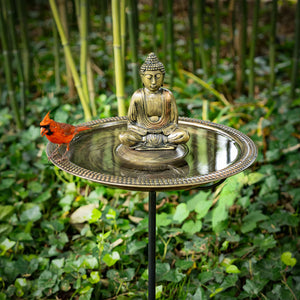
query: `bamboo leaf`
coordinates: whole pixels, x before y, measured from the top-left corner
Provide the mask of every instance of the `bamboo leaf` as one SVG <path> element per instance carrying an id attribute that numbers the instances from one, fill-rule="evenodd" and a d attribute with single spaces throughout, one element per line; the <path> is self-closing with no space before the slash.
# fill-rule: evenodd
<path id="1" fill-rule="evenodd" d="M 189 78 L 193 80 L 211 93 L 215 96 L 226 106 L 230 106 L 230 104 L 223 94 L 220 93 L 203 80 L 197 76 L 190 72 L 183 70 L 180 71 Z"/>

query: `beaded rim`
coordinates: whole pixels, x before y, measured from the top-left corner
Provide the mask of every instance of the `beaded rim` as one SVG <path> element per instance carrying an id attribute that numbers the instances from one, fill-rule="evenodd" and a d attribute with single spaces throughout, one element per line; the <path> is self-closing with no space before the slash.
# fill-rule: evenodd
<path id="1" fill-rule="evenodd" d="M 183 190 L 200 187 L 209 183 L 214 183 L 220 180 L 227 178 L 243 171 L 253 164 L 257 156 L 257 147 L 249 137 L 237 130 L 227 126 L 207 121 L 183 117 L 180 117 L 178 124 L 182 124 L 186 126 L 198 127 L 204 129 L 215 131 L 227 136 L 239 145 L 240 151 L 239 157 L 235 162 L 223 169 L 203 175 L 183 178 L 145 178 L 141 177 L 135 178 L 104 174 L 85 169 L 74 164 L 68 159 L 60 160 L 61 156 L 58 152 L 50 158 L 52 163 L 62 170 L 79 177 L 89 180 L 111 187 L 140 191 L 155 191 L 178 190 Z M 127 123 L 127 117 L 114 117 L 110 118 L 100 119 L 80 124 L 80 125 L 88 126 L 92 128 L 101 125 L 104 127 L 115 125 L 123 125 Z M 51 154 L 51 148 L 53 148 L 53 144 L 49 142 L 46 150 L 48 158 Z"/>

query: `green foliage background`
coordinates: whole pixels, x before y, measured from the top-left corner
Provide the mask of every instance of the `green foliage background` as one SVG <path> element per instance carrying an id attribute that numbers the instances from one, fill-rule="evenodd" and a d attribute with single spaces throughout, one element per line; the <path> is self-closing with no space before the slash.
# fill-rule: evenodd
<path id="1" fill-rule="evenodd" d="M 230 7 L 235 1 L 205 1 L 201 31 L 196 22 L 192 50 L 187 5 L 174 1 L 172 15 L 173 28 L 166 16 L 166 1 L 160 1 L 156 14 L 151 1 L 138 1 L 139 28 L 138 59 L 140 65 L 148 53 L 156 49 L 167 70 L 166 86 L 172 89 L 176 97 L 180 115 L 206 119 L 236 128 L 253 138 L 259 150 L 258 160 L 251 169 L 230 178 L 215 190 L 206 192 L 198 190 L 158 193 L 157 226 L 157 299 L 300 299 L 299 210 L 300 196 L 299 169 L 299 75 L 293 58 L 298 57 L 297 42 L 296 1 L 278 1 L 275 85 L 270 88 L 269 43 L 271 32 L 270 17 L 272 9 L 271 2 L 261 1 L 254 63 L 255 79 L 255 94 L 249 98 L 248 74 L 251 67 L 248 38 L 245 45 L 244 83 L 238 92 L 237 70 L 240 58 L 234 34 L 239 30 L 238 6 Z M 55 58 L 52 16 L 48 1 L 31 1 L 25 7 L 30 45 L 31 75 L 26 94 L 25 115 L 21 110 L 21 87 L 17 69 L 18 59 L 1 55 L 0 75 L 1 90 L 0 131 L 0 299 L 147 299 L 147 255 L 148 197 L 145 193 L 111 189 L 74 177 L 59 170 L 48 162 L 45 152 L 46 140 L 39 136 L 39 122 L 50 109 L 55 120 L 76 124 L 83 122 L 83 111 L 77 96 L 70 97 L 66 81 L 66 74 L 62 48 L 59 48 L 59 76 L 61 83 L 59 87 L 54 66 Z M 109 1 L 90 1 L 89 49 L 94 71 L 96 119 L 118 115 L 114 80 L 111 7 Z M 73 1 L 67 1 L 71 51 L 77 64 L 79 59 L 78 31 Z M 4 61 L 10 59 L 15 93 L 24 129 L 19 130 L 9 96 L 11 92 L 4 75 Z M 126 67 L 125 86 L 127 106 L 133 89 L 132 44 L 126 43 L 124 62 Z M 201 42 L 205 45 L 209 73 L 205 73 L 200 56 Z M 250 38 L 253 22 L 252 1 L 246 1 L 248 5 L 247 21 Z M 13 10 L 15 28 L 18 34 L 22 31 L 19 15 Z M 221 27 L 221 38 L 217 41 L 215 20 L 219 14 Z M 173 45 L 167 29 L 166 25 L 174 31 Z M 20 54 L 24 55 L 24 47 L 18 39 Z M 171 61 L 170 49 L 174 50 L 175 61 Z M 130 5 L 130 13 L 136 8 L 134 0 Z M 8 14 L 3 13 L 4 21 L 8 21 Z M 296 86 L 292 75 L 296 72 Z M 153 23 L 156 33 L 153 37 Z"/>

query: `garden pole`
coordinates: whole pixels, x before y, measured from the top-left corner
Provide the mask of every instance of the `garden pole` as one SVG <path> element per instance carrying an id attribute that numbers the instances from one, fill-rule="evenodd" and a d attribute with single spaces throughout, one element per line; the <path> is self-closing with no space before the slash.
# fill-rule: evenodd
<path id="1" fill-rule="evenodd" d="M 151 300 L 155 300 L 155 261 L 156 239 L 156 192 L 151 191 L 153 192 L 149 192 L 149 210 L 148 231 L 148 299 Z"/>

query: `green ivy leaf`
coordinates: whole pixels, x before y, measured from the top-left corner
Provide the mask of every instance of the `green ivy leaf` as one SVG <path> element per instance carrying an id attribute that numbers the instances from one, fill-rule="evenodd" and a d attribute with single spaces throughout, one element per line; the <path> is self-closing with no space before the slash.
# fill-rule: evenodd
<path id="1" fill-rule="evenodd" d="M 174 213 L 173 220 L 178 222 L 181 223 L 189 216 L 189 210 L 187 209 L 187 205 L 184 203 L 180 203 L 176 208 L 175 215 Z"/>
<path id="2" fill-rule="evenodd" d="M 72 194 L 67 194 L 65 197 L 61 198 L 60 202 L 59 200 L 59 205 L 62 207 L 64 212 L 69 211 L 71 207 L 73 200 L 74 202 L 75 196 Z"/>
<path id="3" fill-rule="evenodd" d="M 161 281 L 161 277 L 162 279 L 164 275 L 168 273 L 170 269 L 170 265 L 167 263 L 156 263 L 156 277 L 158 281 Z"/>
<path id="4" fill-rule="evenodd" d="M 3 190 L 10 188 L 15 182 L 15 179 L 7 178 L 4 179 L 3 178 L 0 184 L 0 191 Z"/>
<path id="5" fill-rule="evenodd" d="M 191 197 L 187 202 L 187 207 L 190 212 L 194 210 L 197 211 L 198 208 L 200 212 L 201 211 L 202 211 L 203 202 L 206 202 L 207 199 L 210 194 L 210 192 L 207 192 L 201 191 Z"/>
<path id="6" fill-rule="evenodd" d="M 12 241 L 7 238 L 5 238 L 0 244 L 0 248 L 2 251 L 1 255 L 3 255 L 16 244 L 16 242 Z"/>
<path id="7" fill-rule="evenodd" d="M 102 259 L 105 264 L 110 267 L 111 266 L 115 264 L 120 258 L 120 256 L 118 252 L 117 251 L 113 251 L 111 254 L 109 253 L 106 254 Z"/>
<path id="8" fill-rule="evenodd" d="M 59 259 L 56 259 L 52 260 L 51 264 L 54 266 L 58 269 L 59 269 L 63 268 L 65 261 L 65 259 L 63 258 Z"/>
<path id="9" fill-rule="evenodd" d="M 55 284 L 57 279 L 57 275 L 47 270 L 46 270 L 42 272 L 37 282 L 38 288 L 43 290 L 44 289 L 53 287 Z"/>
<path id="10" fill-rule="evenodd" d="M 186 275 L 182 273 L 176 268 L 177 269 L 172 269 L 167 272 L 164 276 L 160 278 L 160 280 L 164 280 L 176 283 L 180 282 Z"/>
<path id="11" fill-rule="evenodd" d="M 155 299 L 160 299 L 162 295 L 163 289 L 163 285 L 158 285 L 160 286 L 156 286 L 155 289 Z"/>
<path id="12" fill-rule="evenodd" d="M 166 226 L 170 225 L 172 222 L 172 216 L 163 212 L 164 213 L 158 214 L 157 213 L 156 219 L 156 223 L 157 227 Z"/>
<path id="13" fill-rule="evenodd" d="M 200 287 L 198 288 L 197 288 L 196 292 L 191 299 L 192 300 L 202 300 L 206 299 L 204 290 L 202 290 L 204 289 Z"/>
<path id="14" fill-rule="evenodd" d="M 267 220 L 270 218 L 259 211 L 254 211 L 245 216 L 243 220 L 243 224 L 241 228 L 242 233 L 246 233 L 251 231 L 256 227 L 258 222 Z"/>
<path id="15" fill-rule="evenodd" d="M 51 198 L 51 194 L 50 190 L 48 190 L 46 191 L 38 196 L 38 197 L 34 199 L 34 202 L 37 203 L 41 203 L 46 201 Z"/>
<path id="16" fill-rule="evenodd" d="M 0 221 L 2 221 L 9 217 L 13 214 L 15 208 L 13 207 L 15 206 L 9 205 L 0 205 Z"/>
<path id="17" fill-rule="evenodd" d="M 281 256 L 281 260 L 285 265 L 293 267 L 297 262 L 296 258 L 294 258 L 292 257 L 292 253 L 288 251 L 289 252 L 284 252 Z"/>
<path id="18" fill-rule="evenodd" d="M 114 209 L 110 208 L 108 211 L 107 215 L 106 213 L 106 218 L 109 219 L 115 220 L 116 218 L 116 211 Z"/>
<path id="19" fill-rule="evenodd" d="M 203 272 L 198 275 L 200 276 L 198 276 L 201 283 L 204 284 L 209 281 L 213 279 L 214 277 L 213 272 L 211 271 L 206 271 L 208 272 Z"/>
<path id="20" fill-rule="evenodd" d="M 235 286 L 236 282 L 237 282 L 239 277 L 237 276 L 239 275 L 234 274 L 233 275 L 229 275 L 225 276 L 224 280 L 221 285 L 220 287 L 224 288 L 222 289 L 224 290 L 230 287 L 231 287 Z"/>
<path id="21" fill-rule="evenodd" d="M 222 229 L 220 226 L 223 221 L 227 220 L 228 216 L 228 212 L 226 207 L 223 203 L 219 203 L 219 204 L 213 211 L 213 215 L 212 213 L 213 218 L 212 219 L 213 229 L 215 232 L 219 232 L 223 230 Z"/>
<path id="22" fill-rule="evenodd" d="M 230 265 L 226 267 L 226 272 L 229 274 L 236 274 L 240 273 L 240 271 L 237 266 L 233 265 Z"/>
<path id="23" fill-rule="evenodd" d="M 263 179 L 264 177 L 265 179 L 265 175 L 261 173 L 257 172 L 255 172 L 248 174 L 247 179 L 247 181 L 248 185 L 252 185 L 257 183 Z"/>
<path id="24" fill-rule="evenodd" d="M 10 233 L 13 230 L 13 226 L 9 224 L 0 224 L 0 236 L 6 235 Z"/>
<path id="25" fill-rule="evenodd" d="M 31 125 L 28 130 L 23 133 L 22 136 L 22 141 L 27 144 L 30 141 L 35 141 L 40 136 L 40 132 L 39 128 L 33 125 Z"/>
<path id="26" fill-rule="evenodd" d="M 98 268 L 98 262 L 97 258 L 90 255 L 89 255 L 87 256 L 86 256 L 81 265 L 82 266 L 83 266 L 90 269 L 94 269 Z"/>
<path id="27" fill-rule="evenodd" d="M 243 288 L 247 293 L 247 294 L 252 296 L 253 297 L 254 295 L 258 295 L 259 293 L 268 282 L 270 280 L 263 278 L 256 279 L 252 280 L 247 279 L 246 282 L 246 283 L 243 287 Z"/>
<path id="28" fill-rule="evenodd" d="M 222 286 L 221 288 L 217 288 L 213 293 L 211 293 L 209 297 L 211 298 L 218 294 L 219 293 L 223 291 L 223 290 Z"/>
<path id="29" fill-rule="evenodd" d="M 92 211 L 91 215 L 88 221 L 89 223 L 93 223 L 98 222 L 99 218 L 100 219 L 102 215 L 101 211 L 97 210 L 99 209 L 94 208 Z"/>
<path id="30" fill-rule="evenodd" d="M 181 260 L 176 260 L 175 265 L 178 268 L 182 270 L 187 270 L 192 267 L 194 263 L 193 261 Z"/>
<path id="31" fill-rule="evenodd" d="M 212 221 L 213 229 L 215 232 L 219 232 L 223 230 L 223 227 L 221 226 L 222 222 L 226 221 L 228 218 L 228 209 L 232 206 L 240 191 L 245 181 L 245 177 L 243 172 L 238 174 L 227 179 L 226 183 L 225 184 L 221 191 L 219 198 L 217 207 L 213 210 L 212 215 Z"/>
<path id="32" fill-rule="evenodd" d="M 88 285 L 80 289 L 80 292 L 78 292 L 82 295 L 79 298 L 79 300 L 90 300 L 91 296 L 91 294 L 93 290 L 92 286 Z"/>
<path id="33" fill-rule="evenodd" d="M 195 208 L 195 210 L 197 213 L 197 219 L 201 219 L 201 218 L 205 217 L 211 207 L 213 203 L 213 201 L 207 200 L 202 200 L 204 201 L 200 201 Z"/>
<path id="34" fill-rule="evenodd" d="M 37 205 L 36 205 L 32 207 L 28 209 L 27 209 L 21 213 L 20 218 L 21 221 L 23 222 L 27 222 L 29 221 L 34 222 L 40 219 L 42 216 L 40 209 L 41 208 Z"/>
<path id="35" fill-rule="evenodd" d="M 28 184 L 28 188 L 31 192 L 36 193 L 41 193 L 43 189 L 43 187 L 41 183 L 37 181 L 32 181 Z"/>
<path id="36" fill-rule="evenodd" d="M 182 228 L 186 233 L 190 234 L 194 234 L 198 232 L 200 232 L 200 231 L 202 227 L 202 222 L 198 220 L 195 223 L 193 220 L 189 220 L 183 224 Z"/>
<path id="37" fill-rule="evenodd" d="M 24 288 L 27 284 L 27 282 L 25 278 L 17 278 L 15 282 L 15 285 L 17 289 L 21 289 L 21 291 L 23 287 Z"/>
<path id="38" fill-rule="evenodd" d="M 64 278 L 65 279 L 62 279 L 61 283 L 61 287 L 62 291 L 63 291 L 65 292 L 70 290 L 71 288 L 70 281 L 68 279 Z"/>
<path id="39" fill-rule="evenodd" d="M 99 272 L 97 271 L 92 271 L 90 275 L 89 281 L 90 283 L 95 284 L 99 282 L 100 280 Z"/>
<path id="40" fill-rule="evenodd" d="M 33 239 L 30 233 L 22 231 L 20 232 L 14 232 L 10 234 L 11 239 L 15 240 L 16 241 L 32 241 Z"/>
<path id="41" fill-rule="evenodd" d="M 134 241 L 129 244 L 128 243 L 128 248 L 129 254 L 134 254 L 141 249 L 145 248 L 147 245 L 148 244 L 144 241 Z"/>
<path id="42" fill-rule="evenodd" d="M 268 236 L 262 234 L 257 236 L 256 236 L 253 241 L 253 245 L 256 246 L 257 246 L 261 249 L 265 251 L 267 250 L 275 247 L 277 242 L 276 241 L 273 237 L 272 235 Z"/>

